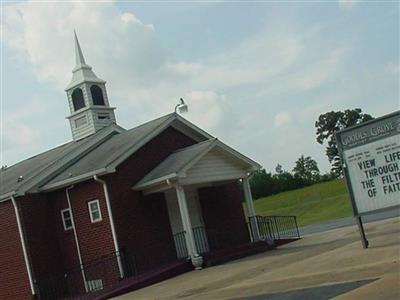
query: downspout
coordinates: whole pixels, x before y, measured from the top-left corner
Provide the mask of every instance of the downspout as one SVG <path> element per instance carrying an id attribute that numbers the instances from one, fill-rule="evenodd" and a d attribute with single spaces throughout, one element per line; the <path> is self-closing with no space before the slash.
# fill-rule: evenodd
<path id="1" fill-rule="evenodd" d="M 82 277 L 86 292 L 87 292 L 87 283 L 81 255 L 78 237 L 76 229 L 75 222 L 72 209 L 69 193 L 69 190 L 73 188 L 74 186 L 72 185 L 68 187 L 67 187 L 65 191 L 68 204 L 68 207 L 70 211 L 70 213 L 72 225 L 75 241 L 80 267 Z"/>
<path id="2" fill-rule="evenodd" d="M 33 279 L 30 264 L 29 259 L 27 254 L 26 245 L 23 233 L 22 226 L 20 219 L 19 212 L 16 201 L 13 195 L 11 195 L 10 198 L 14 207 L 17 223 L 20 239 L 22 247 L 25 264 L 27 272 L 32 295 L 35 296 L 36 292 L 35 291 Z"/>
<path id="3" fill-rule="evenodd" d="M 260 240 L 261 236 L 260 235 L 258 224 L 258 219 L 255 211 L 253 199 L 251 190 L 250 181 L 254 174 L 248 174 L 246 175 L 248 176 L 243 178 L 243 188 L 249 216 L 249 221 L 253 236 L 251 236 L 252 242 Z"/>
<path id="4" fill-rule="evenodd" d="M 124 270 L 123 270 L 121 258 L 120 251 L 118 243 L 117 238 L 112 211 L 110 203 L 110 199 L 106 181 L 99 179 L 97 175 L 93 175 L 93 179 L 101 184 L 102 184 L 103 187 L 106 204 L 109 217 L 111 230 L 115 251 L 117 257 L 117 261 L 121 279 L 124 278 Z"/>

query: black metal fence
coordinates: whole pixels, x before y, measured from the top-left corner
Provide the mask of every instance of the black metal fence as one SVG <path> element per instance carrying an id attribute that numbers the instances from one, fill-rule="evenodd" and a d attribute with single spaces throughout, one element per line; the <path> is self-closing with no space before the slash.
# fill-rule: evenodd
<path id="1" fill-rule="evenodd" d="M 188 252 L 185 238 L 186 232 L 180 232 L 173 236 L 174 242 L 169 246 L 164 243 L 160 244 L 156 242 L 143 247 L 136 251 L 125 251 L 115 252 L 59 274 L 54 274 L 50 277 L 41 280 L 36 283 L 39 299 L 67 299 L 73 297 L 100 290 L 115 284 L 123 279 L 135 276 L 139 276 L 152 268 L 168 263 L 177 258 L 188 258 Z M 294 216 L 256 216 L 249 219 L 249 230 L 252 235 L 251 227 L 257 224 L 259 235 L 261 239 L 272 239 L 276 240 L 283 239 L 300 238 L 296 217 Z M 196 246 L 199 254 L 204 254 L 210 251 L 210 243 L 214 244 L 213 249 L 214 250 L 224 246 L 222 237 L 212 231 L 208 231 L 209 237 L 204 226 L 193 227 L 193 233 Z M 223 235 L 236 234 L 235 232 L 224 232 Z M 166 240 L 160 237 L 160 241 Z"/>
<path id="2" fill-rule="evenodd" d="M 135 271 L 130 268 L 130 264 L 127 263 L 125 255 L 121 252 L 117 253 L 115 252 L 85 264 L 69 270 L 61 274 L 55 274 L 47 278 L 37 282 L 37 288 L 39 299 L 60 299 L 73 297 L 90 292 L 94 292 L 121 281 L 121 276 L 119 266 L 120 264 L 124 273 L 132 275 Z"/>
<path id="3" fill-rule="evenodd" d="M 204 226 L 193 227 L 193 233 L 196 246 L 197 250 L 199 253 L 197 254 L 203 254 L 209 252 L 209 248 L 206 230 Z"/>
<path id="4" fill-rule="evenodd" d="M 176 253 L 173 243 L 169 246 L 164 243 L 155 242 L 141 247 L 136 251 L 126 251 L 114 252 L 100 258 L 68 270 L 61 274 L 55 274 L 45 279 L 39 280 L 36 284 L 39 299 L 67 299 L 98 291 L 110 286 L 114 285 L 123 279 L 142 275 L 158 266 L 164 265 L 176 259 Z"/>
<path id="5" fill-rule="evenodd" d="M 193 228 L 192 227 L 194 239 L 198 253 L 199 254 L 203 254 L 209 252 L 209 247 L 207 235 L 206 230 L 204 226 L 198 226 Z M 175 245 L 178 258 L 186 258 L 189 256 L 188 251 L 186 244 L 186 236 L 185 238 L 186 232 L 184 231 L 177 233 L 173 235 Z"/>
<path id="6" fill-rule="evenodd" d="M 188 251 L 185 238 L 186 232 L 184 231 L 174 234 L 173 236 L 178 258 L 187 258 L 188 256 Z"/>
<path id="7" fill-rule="evenodd" d="M 285 239 L 289 239 L 300 238 L 297 222 L 296 216 L 255 216 L 249 218 L 249 231 L 254 241 L 254 233 L 252 227 L 258 228 L 259 235 L 261 240 L 270 239 L 276 240 Z"/>

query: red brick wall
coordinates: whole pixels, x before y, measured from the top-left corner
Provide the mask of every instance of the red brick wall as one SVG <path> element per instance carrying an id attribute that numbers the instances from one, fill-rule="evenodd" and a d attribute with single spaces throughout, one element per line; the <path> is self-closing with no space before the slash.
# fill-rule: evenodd
<path id="1" fill-rule="evenodd" d="M 211 250 L 226 248 L 239 245 L 250 241 L 250 239 L 244 214 L 241 201 L 242 197 L 241 191 L 237 182 L 233 182 L 225 185 L 199 189 L 199 197 L 206 229 L 209 240 Z"/>
<path id="2" fill-rule="evenodd" d="M 74 234 L 72 229 L 67 231 L 64 230 L 62 220 L 61 214 L 61 210 L 68 208 L 68 205 L 65 192 L 65 189 L 64 189 L 49 193 L 48 198 L 53 202 L 53 211 L 52 213 L 54 220 L 53 230 L 56 232 L 57 237 L 57 241 L 59 245 L 59 249 L 63 264 L 63 271 L 68 270 L 75 267 L 79 265 L 79 261 L 75 241 Z"/>
<path id="3" fill-rule="evenodd" d="M 82 258 L 84 264 L 109 254 L 115 251 L 112 237 L 110 224 L 102 185 L 92 180 L 90 180 L 79 184 L 69 191 L 72 209 Z M 102 221 L 95 223 L 91 223 L 88 206 L 88 202 L 95 199 L 99 200 L 102 216 Z"/>
<path id="4" fill-rule="evenodd" d="M 18 229 L 14 208 L 10 200 L 4 203 L 0 203 L 0 266 L 0 299 L 31 299 L 32 297 L 30 289 L 28 276 L 25 265 Z"/>
<path id="5" fill-rule="evenodd" d="M 176 254 L 173 241 L 165 199 L 163 194 L 156 194 L 145 196 L 140 192 L 134 191 L 130 188 L 141 179 L 175 150 L 189 146 L 196 142 L 171 127 L 163 132 L 140 149 L 117 168 L 117 172 L 106 176 L 106 179 L 110 193 L 111 203 L 120 247 L 130 253 L 135 253 L 139 258 L 137 264 L 146 264 L 146 267 L 156 266 L 165 261 L 174 259 Z M 151 261 L 146 261 L 146 258 L 152 257 Z"/>
<path id="6" fill-rule="evenodd" d="M 54 230 L 55 220 L 53 212 L 53 203 L 47 199 L 47 194 L 30 194 L 18 199 L 21 209 L 21 218 L 24 225 L 25 235 L 30 258 L 35 279 L 39 281 L 40 280 L 46 278 L 49 274 L 53 274 L 62 270 L 62 263 L 59 245 L 57 242 L 57 232 Z"/>
<path id="7" fill-rule="evenodd" d="M 168 128 L 140 149 L 117 168 L 117 172 L 106 176 L 119 244 L 121 249 L 136 255 L 136 268 L 141 269 L 157 266 L 176 257 L 165 199 L 162 193 L 145 196 L 140 192 L 133 191 L 131 187 L 141 179 L 175 150 L 195 144 L 193 140 L 172 128 Z M 34 276 L 39 282 L 50 275 L 61 274 L 79 265 L 74 235 L 72 230 L 64 231 L 60 211 L 68 206 L 64 188 L 53 193 L 29 195 L 22 199 L 21 214 L 25 229 Z M 113 252 L 114 248 L 109 219 L 102 185 L 93 179 L 76 185 L 69 191 L 82 258 L 84 265 Z M 233 183 L 222 186 L 199 190 L 204 219 L 209 236 L 217 231 L 219 247 L 226 247 L 246 242 L 249 238 L 241 204 L 241 193 L 237 184 Z M 15 216 L 11 202 L 0 204 L 0 238 L 1 242 L 0 247 L 0 282 L 10 282 L 5 289 L 0 289 L 0 298 L 26 298 L 30 296 L 29 283 L 26 272 L 16 224 Z M 91 224 L 88 207 L 88 202 L 95 199 L 99 200 L 103 221 Z M 100 278 L 99 270 L 93 269 L 86 274 L 88 280 Z M 76 272 L 76 280 L 81 281 L 80 272 Z M 211 247 L 216 246 L 210 241 Z"/>
<path id="8" fill-rule="evenodd" d="M 176 149 L 193 144 L 192 140 L 175 130 L 170 128 L 151 141 L 120 166 L 116 173 L 107 176 L 118 234 L 120 238 L 121 247 L 135 251 L 135 255 L 144 256 L 136 267 L 145 268 L 152 264 L 157 265 L 174 256 L 175 252 L 170 228 L 165 200 L 162 194 L 149 195 L 145 197 L 140 193 L 131 190 L 132 185 L 140 179 Z M 73 230 L 64 231 L 60 210 L 68 207 L 64 188 L 47 194 L 32 194 L 19 199 L 21 205 L 21 218 L 26 228 L 27 243 L 29 255 L 32 263 L 34 278 L 40 283 L 51 277 L 62 275 L 68 270 L 75 269 L 71 284 L 81 284 L 81 275 L 78 269 L 79 263 Z M 94 180 L 90 180 L 76 185 L 69 192 L 83 263 L 87 264 L 101 258 L 115 251 L 112 237 L 109 219 L 102 185 Z M 0 293 L 8 294 L 12 290 L 29 295 L 29 282 L 21 280 L 21 274 L 26 275 L 25 267 L 22 255 L 19 251 L 14 251 L 10 260 L 23 265 L 8 264 L 10 270 L 1 268 L 1 282 L 6 282 L 13 276 L 18 276 L 19 280 L 13 282 L 9 289 L 2 289 Z M 9 249 L 20 249 L 8 240 L 20 241 L 13 236 L 18 233 L 15 221 L 9 221 L 16 216 L 9 212 L 9 204 L 4 204 L 0 214 L 6 214 L 7 218 L 1 218 L 0 223 L 6 223 L 8 227 L 2 224 L 2 228 L 10 228 L 1 232 L 1 241 L 6 241 L 0 251 L 0 262 L 9 261 Z M 91 224 L 88 207 L 88 202 L 95 199 L 99 200 L 103 221 Z M 96 279 L 104 276 L 113 281 L 118 271 L 115 259 L 113 276 L 99 275 L 100 271 L 93 267 L 88 269 L 86 273 L 87 280 Z M 151 256 L 151 262 L 144 261 Z M 11 275 L 4 277 L 8 270 Z M 21 286 L 17 290 L 13 286 Z"/>
<path id="9" fill-rule="evenodd" d="M 90 263 L 96 260 L 103 259 L 107 255 L 111 254 L 115 250 L 112 238 L 108 214 L 102 185 L 92 180 L 75 185 L 72 189 L 69 189 L 70 200 L 79 242 L 79 246 L 87 280 L 102 279 L 104 284 L 108 285 L 117 282 L 119 275 L 117 261 L 114 257 L 102 264 L 95 264 Z M 61 210 L 68 208 L 68 203 L 65 188 L 47 194 L 48 204 L 52 207 L 48 211 L 48 218 L 52 224 L 50 227 L 54 235 L 53 239 L 58 248 L 59 269 L 48 271 L 46 275 L 51 277 L 62 275 L 66 272 L 69 274 L 67 282 L 68 286 L 76 293 L 84 291 L 83 280 L 79 265 L 79 260 L 74 233 L 72 229 L 65 231 L 62 223 Z M 88 202 L 92 200 L 99 200 L 102 217 L 102 221 L 95 223 L 91 223 L 88 206 Z M 43 249 L 43 254 L 50 250 Z M 48 261 L 47 266 L 52 262 Z M 57 280 L 61 283 L 61 278 Z"/>
<path id="10" fill-rule="evenodd" d="M 76 290 L 81 290 L 83 287 L 73 230 L 64 231 L 60 210 L 68 207 L 64 189 L 47 194 L 31 194 L 17 200 L 21 207 L 21 221 L 24 227 L 29 257 L 31 262 L 34 279 L 43 287 L 53 284 L 48 280 L 57 278 L 57 285 L 62 284 L 61 279 L 66 271 L 74 270 L 70 276 L 69 283 Z M 102 185 L 91 180 L 79 184 L 70 190 L 71 204 L 78 236 L 83 263 L 86 264 L 114 252 L 114 247 Z M 2 213 L 7 214 L 8 218 L 1 218 L 0 222 L 9 224 L 10 230 L 0 232 L 1 241 L 8 241 L 0 245 L 4 246 L 0 251 L 0 262 L 9 261 L 7 250 L 14 248 L 19 249 L 9 241 L 15 237 L 10 233 L 12 228 L 18 234 L 15 221 L 11 222 L 9 218 L 15 218 L 15 213 L 9 214 L 9 206 L 1 205 L 5 207 L 0 210 L 0 218 Z M 115 283 L 118 279 L 118 268 L 115 258 L 106 263 L 107 274 L 102 274 L 104 270 L 103 266 L 89 267 L 86 272 L 86 280 L 103 278 L 105 284 Z M 95 199 L 99 200 L 103 221 L 91 224 L 89 213 L 88 202 Z M 16 274 L 25 274 L 25 268 L 22 272 L 18 267 L 13 266 L 11 270 L 18 270 Z M 23 284 L 20 275 L 19 279 L 20 283 L 14 283 L 10 287 Z M 22 257 L 20 262 L 25 266 Z M 3 277 L 3 267 L 0 271 Z M 21 254 L 17 251 L 14 256 Z M 2 282 L 10 281 L 5 278 Z M 101 273 L 99 267 L 103 268 Z M 14 240 L 19 242 L 19 238 Z M 4 274 L 8 274 L 6 269 Z M 6 288 L 4 293 L 8 293 Z"/>

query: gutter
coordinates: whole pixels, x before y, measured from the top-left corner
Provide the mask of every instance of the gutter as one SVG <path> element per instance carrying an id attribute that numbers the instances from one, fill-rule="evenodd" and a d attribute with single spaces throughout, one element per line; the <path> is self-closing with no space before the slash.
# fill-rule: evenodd
<path id="1" fill-rule="evenodd" d="M 110 222 L 111 231 L 113 239 L 115 251 L 117 257 L 117 261 L 121 279 L 124 278 L 124 272 L 121 259 L 119 246 L 118 243 L 117 238 L 112 211 L 110 203 L 110 199 L 108 190 L 107 185 L 105 180 L 99 179 L 97 174 L 93 176 L 93 179 L 101 184 L 102 184 L 104 192 L 107 209 Z"/>
<path id="2" fill-rule="evenodd" d="M 42 191 L 47 192 L 62 188 L 63 187 L 71 185 L 93 178 L 93 176 L 102 175 L 107 173 L 111 173 L 116 171 L 113 169 L 102 168 L 100 169 L 83 174 L 73 177 L 57 182 L 50 184 L 45 185 L 40 188 L 39 191 Z"/>
<path id="3" fill-rule="evenodd" d="M 131 188 L 131 189 L 136 190 L 142 190 L 151 186 L 157 185 L 158 184 L 162 184 L 164 180 L 170 181 L 168 180 L 174 179 L 178 177 L 178 174 L 174 173 L 171 173 L 171 174 L 156 178 L 156 179 L 145 182 L 141 184 L 139 183 L 132 187 Z"/>
<path id="4" fill-rule="evenodd" d="M 31 290 L 32 295 L 35 296 L 36 292 L 35 291 L 32 273 L 30 264 L 27 252 L 26 245 L 23 233 L 21 221 L 20 220 L 19 211 L 14 195 L 10 195 L 10 199 L 14 207 L 16 218 L 18 229 L 21 245 L 22 247 L 25 264 L 26 269 L 28 274 L 29 283 Z"/>
<path id="5" fill-rule="evenodd" d="M 2 195 L 0 195 L 0 203 L 3 202 L 10 201 L 11 199 L 11 197 L 20 196 L 15 190 L 13 191 L 12 191 Z"/>

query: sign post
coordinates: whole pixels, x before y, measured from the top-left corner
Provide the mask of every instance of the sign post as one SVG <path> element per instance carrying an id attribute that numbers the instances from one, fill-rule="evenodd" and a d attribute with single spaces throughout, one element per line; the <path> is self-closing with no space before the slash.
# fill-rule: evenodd
<path id="1" fill-rule="evenodd" d="M 347 128 L 336 133 L 336 140 L 341 160 L 353 210 L 353 214 L 356 219 L 360 234 L 363 247 L 367 248 L 369 244 L 365 234 L 361 217 L 364 215 L 400 207 L 400 111 L 395 112 L 378 118 L 352 127 Z"/>

